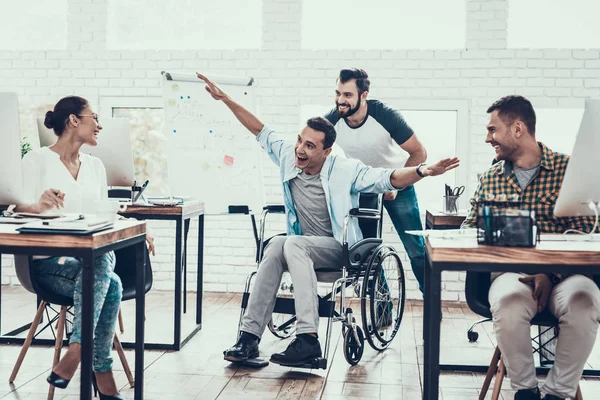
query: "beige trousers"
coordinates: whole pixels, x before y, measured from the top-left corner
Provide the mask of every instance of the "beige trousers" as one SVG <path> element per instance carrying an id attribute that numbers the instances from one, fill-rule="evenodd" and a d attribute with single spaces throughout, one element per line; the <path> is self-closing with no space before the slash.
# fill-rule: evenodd
<path id="1" fill-rule="evenodd" d="M 567 278 L 553 288 L 548 304 L 549 310 L 558 318 L 560 330 L 556 349 L 555 362 L 541 390 L 544 395 L 550 394 L 563 398 L 574 398 L 585 363 L 593 348 L 597 333 L 600 317 L 599 307 L 600 303 L 600 289 L 590 278 L 580 275 L 575 275 Z M 500 349 L 503 355 L 508 375 L 514 390 L 535 388 L 537 384 L 532 348 L 530 322 L 537 312 L 537 302 L 532 298 L 532 287 L 518 281 L 522 274 L 506 273 L 499 276 L 492 282 L 489 294 L 489 300 L 493 317 L 494 329 Z"/>

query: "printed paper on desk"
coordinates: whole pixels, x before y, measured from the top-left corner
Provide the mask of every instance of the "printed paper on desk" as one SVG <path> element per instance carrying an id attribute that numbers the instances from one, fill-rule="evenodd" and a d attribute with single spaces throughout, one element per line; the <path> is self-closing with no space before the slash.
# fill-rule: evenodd
<path id="1" fill-rule="evenodd" d="M 464 229 L 459 229 L 437 230 L 407 230 L 406 233 L 417 236 L 427 237 L 442 238 L 454 238 L 477 237 L 477 228 L 466 228 Z"/>
<path id="2" fill-rule="evenodd" d="M 537 250 L 564 251 L 581 251 L 596 252 L 600 252 L 600 242 L 596 241 L 541 241 L 536 245 Z"/>

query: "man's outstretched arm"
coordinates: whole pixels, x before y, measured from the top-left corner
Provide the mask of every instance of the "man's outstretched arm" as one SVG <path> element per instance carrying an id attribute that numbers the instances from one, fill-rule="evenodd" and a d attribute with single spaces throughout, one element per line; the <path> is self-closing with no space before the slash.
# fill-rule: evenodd
<path id="1" fill-rule="evenodd" d="M 256 136 L 260 133 L 264 126 L 264 123 L 258 119 L 255 115 L 236 102 L 224 92 L 213 82 L 202 74 L 197 73 L 197 77 L 206 83 L 205 90 L 216 100 L 220 100 L 232 111 L 235 116 L 242 124 L 246 128 L 254 135 Z"/>
<path id="2" fill-rule="evenodd" d="M 435 165 L 427 166 L 407 167 L 396 169 L 392 174 L 390 180 L 392 185 L 396 188 L 402 188 L 415 183 L 422 179 L 423 177 L 440 175 L 459 166 L 459 159 L 455 157 L 456 158 L 448 158 L 438 161 Z"/>

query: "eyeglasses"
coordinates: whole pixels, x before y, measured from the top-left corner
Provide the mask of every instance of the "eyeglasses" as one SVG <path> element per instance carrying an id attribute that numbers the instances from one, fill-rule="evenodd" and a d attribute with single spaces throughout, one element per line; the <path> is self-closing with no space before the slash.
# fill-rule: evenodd
<path id="1" fill-rule="evenodd" d="M 94 113 L 93 114 L 87 115 L 78 115 L 78 117 L 92 117 L 98 124 L 99 122 L 99 118 L 98 114 Z"/>

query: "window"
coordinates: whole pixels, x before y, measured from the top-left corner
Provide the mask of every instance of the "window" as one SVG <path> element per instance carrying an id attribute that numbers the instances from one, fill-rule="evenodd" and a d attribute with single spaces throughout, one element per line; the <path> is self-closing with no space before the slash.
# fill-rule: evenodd
<path id="1" fill-rule="evenodd" d="M 600 47 L 600 24 L 598 24 L 598 16 L 600 12 L 600 3 L 595 0 L 571 0 L 567 2 L 559 0 L 510 0 L 509 7 L 507 44 L 508 48 L 550 48 L 554 49 L 567 48 L 575 48 L 580 49 L 591 48 L 596 49 Z"/>
<path id="2" fill-rule="evenodd" d="M 37 120 L 38 117 L 45 117 L 46 112 L 54 109 L 54 104 L 39 105 L 23 104 L 20 101 L 19 105 L 20 121 L 20 130 L 22 139 L 30 144 L 33 149 L 40 147 L 39 133 L 38 129 Z"/>
<path id="3" fill-rule="evenodd" d="M 579 109 L 545 109 L 536 109 L 536 139 L 549 147 L 552 151 L 568 154 L 572 152 L 583 114 L 583 108 Z"/>
<path id="4" fill-rule="evenodd" d="M 167 154 L 167 140 L 164 134 L 164 115 L 162 105 L 162 98 L 100 98 L 100 118 L 104 115 L 114 118 L 128 118 L 130 122 L 132 147 L 134 162 L 134 171 L 136 180 L 142 183 L 146 180 L 150 181 L 145 193 L 152 196 L 170 195 L 168 177 Z"/>
<path id="5" fill-rule="evenodd" d="M 36 0 L 24 2 L 9 0 L 0 0 L 0 43 L 0 49 L 21 51 L 26 50 L 62 50 L 67 48 L 67 0 L 62 0 L 49 1 L 45 0 Z"/>
<path id="6" fill-rule="evenodd" d="M 111 50 L 137 49 L 168 50 L 205 49 L 257 49 L 261 47 L 262 31 L 262 0 L 227 0 L 198 2 L 190 0 L 173 1 L 151 0 L 131 0 L 127 1 L 109 0 L 107 18 L 107 48 Z"/>
<path id="7" fill-rule="evenodd" d="M 374 0 L 366 3 L 362 0 L 303 0 L 302 5 L 302 49 L 359 49 L 363 50 L 380 49 L 459 49 L 465 48 L 466 36 L 466 22 L 467 8 L 464 0 L 424 0 L 420 1 L 404 0 Z"/>
<path id="8" fill-rule="evenodd" d="M 461 167 L 438 177 L 427 178 L 417 183 L 415 187 L 421 212 L 423 213 L 428 209 L 432 211 L 441 211 L 443 206 L 444 184 L 448 184 L 452 186 L 467 185 L 468 167 L 468 136 L 468 127 L 467 123 L 468 105 L 466 101 L 458 100 L 413 100 L 385 98 L 378 98 L 391 106 L 397 108 L 402 114 L 428 152 L 428 162 L 432 163 L 444 158 L 458 156 L 461 160 Z M 327 105 L 308 105 L 302 106 L 300 115 L 302 127 L 308 118 L 324 114 L 332 108 L 332 104 Z M 459 209 L 467 208 L 469 195 L 464 194 L 459 201 Z M 469 193 L 467 188 L 464 193 Z"/>

